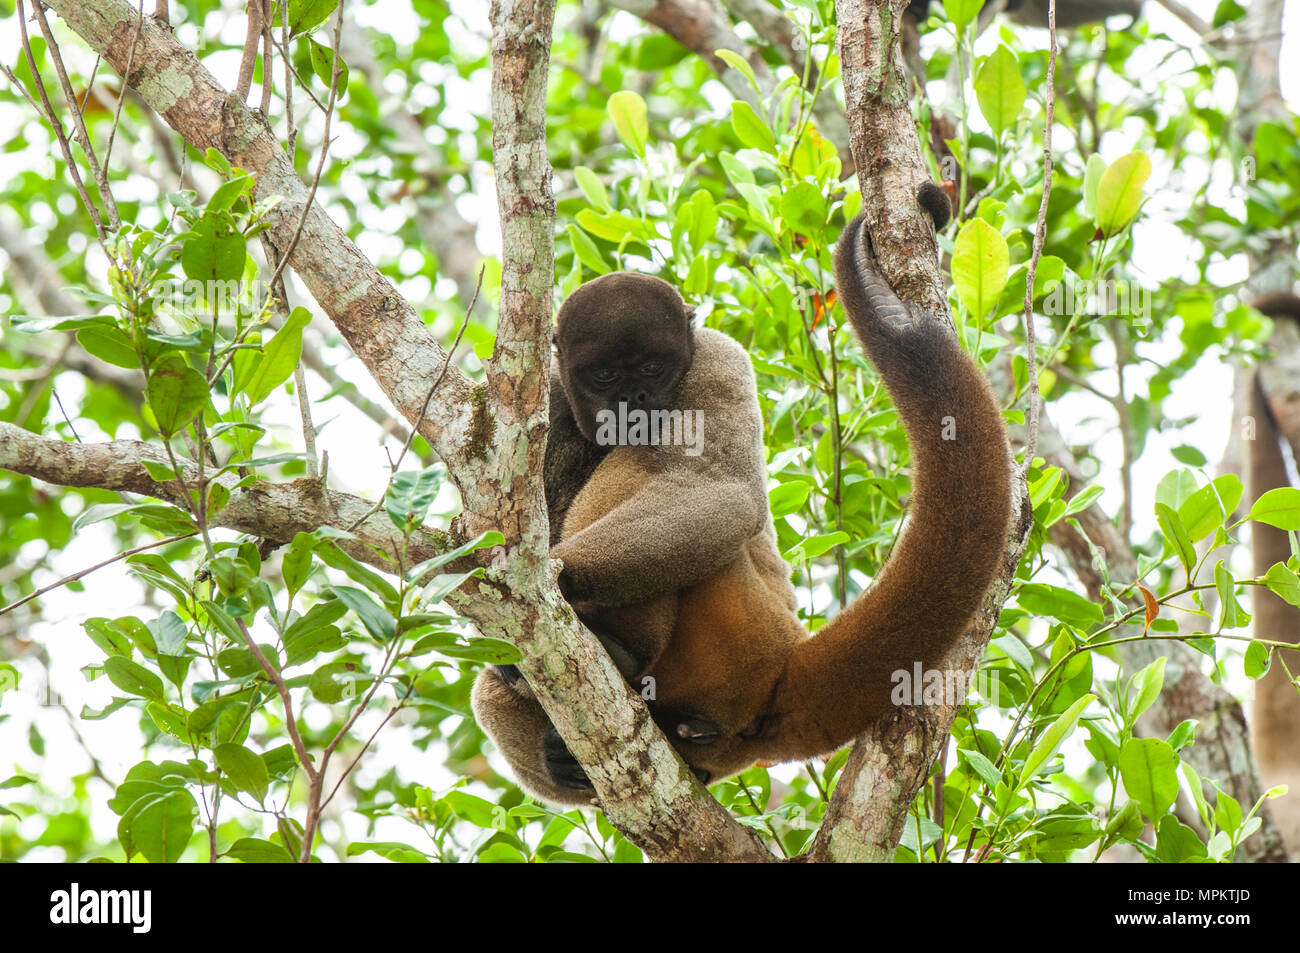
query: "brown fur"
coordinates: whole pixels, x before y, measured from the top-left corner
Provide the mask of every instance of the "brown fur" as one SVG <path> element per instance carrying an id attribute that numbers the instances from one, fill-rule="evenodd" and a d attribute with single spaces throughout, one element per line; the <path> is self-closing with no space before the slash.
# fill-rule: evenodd
<path id="1" fill-rule="evenodd" d="M 900 303 L 875 272 L 860 218 L 846 228 L 836 254 L 837 290 L 852 324 L 885 381 L 907 429 L 913 456 L 913 500 L 908 522 L 892 556 L 869 590 L 812 638 L 798 620 L 788 568 L 779 554 L 766 498 L 760 418 L 749 359 L 739 345 L 715 331 L 697 331 L 694 361 L 678 388 L 675 406 L 705 411 L 705 454 L 693 459 L 676 447 L 614 449 L 602 459 L 567 511 L 561 542 L 552 551 L 584 576 L 587 601 L 575 600 L 580 613 L 612 628 L 641 665 L 635 675 L 653 678 L 652 714 L 691 766 L 707 781 L 719 780 L 760 761 L 778 762 L 827 753 L 861 733 L 891 708 L 892 672 L 936 667 L 965 631 L 996 573 L 1006 540 L 1011 504 L 1010 456 L 999 406 L 980 372 L 945 328 L 919 307 Z M 545 717 L 530 698 L 531 710 L 490 671 L 475 684 L 474 710 L 531 793 L 559 803 L 587 803 L 591 790 L 555 783 L 546 761 Z"/>
<path id="2" fill-rule="evenodd" d="M 1257 682 L 1251 722 L 1252 745 L 1263 785 L 1289 784 L 1289 795 L 1268 803 L 1290 853 L 1300 855 L 1300 690 L 1288 681 L 1282 658 L 1292 673 L 1300 677 L 1300 652 L 1280 651 L 1264 677 Z M 1249 498 L 1252 502 L 1269 490 L 1290 485 L 1277 429 L 1257 377 L 1251 386 L 1250 411 L 1256 422 L 1256 439 L 1249 443 Z M 1253 633 L 1256 638 L 1289 642 L 1300 640 L 1300 611 L 1264 587 L 1253 588 Z M 1254 575 L 1262 577 L 1274 563 L 1287 561 L 1291 555 L 1288 532 L 1257 522 L 1251 524 Z M 1253 306 L 1272 317 L 1300 319 L 1300 297 L 1288 294 L 1273 294 L 1259 298 Z"/>

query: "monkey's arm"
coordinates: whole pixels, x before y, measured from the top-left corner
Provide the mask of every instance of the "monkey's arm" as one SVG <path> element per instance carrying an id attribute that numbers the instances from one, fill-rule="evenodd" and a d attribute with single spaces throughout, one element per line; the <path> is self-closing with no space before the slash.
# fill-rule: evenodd
<path id="1" fill-rule="evenodd" d="M 737 483 L 693 484 L 680 478 L 660 477 L 631 499 L 614 508 L 596 523 L 552 548 L 551 555 L 562 560 L 561 590 L 570 601 L 589 601 L 609 606 L 629 606 L 689 587 L 734 561 L 744 543 L 759 531 L 759 515 L 750 489 Z"/>
<path id="2" fill-rule="evenodd" d="M 565 563 L 560 585 L 567 598 L 615 606 L 633 605 L 691 586 L 729 564 L 749 539 L 761 532 L 770 521 L 766 491 L 761 419 L 749 357 L 739 345 L 719 332 L 703 329 L 696 332 L 697 350 L 692 366 L 677 391 L 678 411 L 695 412 L 696 430 L 689 445 L 670 444 L 650 449 L 656 468 L 640 490 L 607 509 L 605 515 L 552 548 L 551 554 Z"/>

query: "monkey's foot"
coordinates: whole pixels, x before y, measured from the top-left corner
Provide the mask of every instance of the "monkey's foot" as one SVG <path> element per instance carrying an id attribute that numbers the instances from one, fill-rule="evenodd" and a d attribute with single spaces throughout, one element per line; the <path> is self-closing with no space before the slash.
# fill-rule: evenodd
<path id="1" fill-rule="evenodd" d="M 558 732 L 552 727 L 544 733 L 542 743 L 545 769 L 551 780 L 557 787 L 574 791 L 591 791 L 594 795 L 594 790 L 583 768 L 570 753 Z"/>

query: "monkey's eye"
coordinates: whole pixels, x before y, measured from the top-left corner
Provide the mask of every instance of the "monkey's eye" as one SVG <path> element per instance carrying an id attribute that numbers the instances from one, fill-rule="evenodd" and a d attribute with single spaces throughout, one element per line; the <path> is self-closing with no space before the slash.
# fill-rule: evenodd
<path id="1" fill-rule="evenodd" d="M 643 376 L 650 377 L 656 377 L 663 373 L 664 367 L 663 362 L 653 361 L 645 364 L 641 367 L 640 372 Z"/>
<path id="2" fill-rule="evenodd" d="M 600 385 L 608 385 L 613 383 L 618 379 L 619 375 L 616 371 L 607 368 L 596 371 L 591 375 L 593 380 Z"/>

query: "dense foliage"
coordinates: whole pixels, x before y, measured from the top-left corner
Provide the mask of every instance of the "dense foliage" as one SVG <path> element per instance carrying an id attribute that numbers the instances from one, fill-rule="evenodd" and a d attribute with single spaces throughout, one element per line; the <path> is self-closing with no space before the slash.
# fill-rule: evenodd
<path id="1" fill-rule="evenodd" d="M 293 376 L 305 348 L 324 359 L 307 379 L 330 482 L 378 501 L 402 531 L 446 526 L 457 505 L 426 445 L 380 435 L 365 374 L 302 295 L 279 315 L 257 237 L 264 213 L 244 172 L 184 146 L 127 99 L 108 168 L 124 227 L 99 244 L 49 128 L 11 82 L 0 88 L 5 123 L 3 345 L 0 349 L 0 420 L 65 441 L 140 437 L 166 453 L 146 466 L 154 480 L 174 480 L 181 459 L 208 468 L 183 507 L 105 490 L 53 486 L 7 472 L 0 476 L 0 605 L 126 549 L 153 546 L 0 614 L 0 738 L 10 741 L 0 779 L 0 858 L 289 861 L 303 855 L 305 787 L 281 700 L 257 654 L 284 675 L 306 752 L 333 759 L 326 788 L 339 785 L 311 852 L 329 860 L 372 852 L 392 860 L 640 860 L 640 854 L 596 810 L 556 813 L 522 796 L 468 714 L 468 689 L 481 663 L 514 658 L 510 644 L 480 637 L 442 603 L 463 576 L 381 573 L 342 552 L 338 530 L 304 534 L 280 549 L 207 525 L 230 496 L 218 476 L 289 481 L 309 476 Z M 1161 692 L 1165 661 L 1126 671 L 1115 650 L 1125 639 L 1182 639 L 1202 653 L 1205 672 L 1236 687 L 1269 665 L 1269 646 L 1250 640 L 1247 588 L 1261 584 L 1300 605 L 1296 559 L 1256 581 L 1208 551 L 1239 536 L 1241 480 L 1207 473 L 1218 448 L 1179 435 L 1205 405 L 1230 395 L 1194 390 L 1226 360 L 1258 357 L 1269 323 L 1235 298 L 1245 251 L 1281 237 L 1295 247 L 1300 156 L 1295 117 L 1259 128 L 1250 164 L 1228 132 L 1233 105 L 1219 92 L 1234 65 L 1141 23 L 1125 33 L 1088 27 L 1063 35 L 1055 101 L 1056 161 L 1035 290 L 1041 389 L 1061 429 L 1093 413 L 1122 436 L 1123 466 L 1088 444 L 1071 448 L 1087 485 L 1040 458 L 1027 473 L 1035 523 L 1029 551 L 951 739 L 941 784 L 924 787 L 895 859 L 1090 859 L 1123 844 L 1152 860 L 1229 859 L 1260 821 L 1183 760 L 1198 727 L 1187 721 L 1168 738 L 1139 737 L 1134 724 Z M 701 57 L 628 13 L 559 4 L 546 129 L 557 185 L 557 295 L 615 267 L 649 271 L 676 283 L 704 323 L 744 343 L 758 373 L 778 539 L 801 587 L 800 613 L 814 629 L 863 588 L 889 553 L 908 497 L 906 440 L 885 392 L 834 303 L 830 251 L 862 197 L 812 107 L 840 96 L 831 0 L 785 4 L 803 69 L 755 36 L 770 83 L 741 55 L 719 53 L 754 94 L 737 99 Z M 316 196 L 449 344 L 471 302 L 478 262 L 451 274 L 434 223 L 460 216 L 490 249 L 494 222 L 487 109 L 488 26 L 478 4 L 418 0 L 399 12 L 387 1 L 349 6 L 346 32 L 332 144 Z M 914 103 L 923 144 L 932 110 L 955 116 L 956 195 L 968 213 L 939 238 L 951 261 L 955 324 L 1003 392 L 1009 424 L 1024 422 L 1029 372 L 1021 311 L 1043 178 L 1046 32 L 997 26 L 980 37 L 951 3 L 923 26 L 930 80 L 963 75 L 962 96 Z M 814 832 L 847 751 L 824 762 L 749 771 L 711 789 L 720 801 L 789 856 Z M 333 7 L 291 3 L 298 170 L 311 181 L 331 92 Z M 1090 598 L 1053 545 L 1050 530 L 1098 501 L 1115 513 L 1140 559 L 1140 580 L 1112 574 L 1106 552 L 1094 553 L 1103 598 Z M 228 6 L 190 1 L 171 6 L 176 33 L 226 82 L 243 40 Z M 500 264 L 483 253 L 484 279 L 457 360 L 473 375 L 491 350 Z M 24 242 L 80 303 L 52 315 L 15 250 Z M 1300 490 L 1278 490 L 1249 517 L 1300 530 Z M 54 28 L 76 90 L 90 85 L 96 59 L 57 22 Z M 106 142 L 115 112 L 90 98 L 84 114 L 94 143 Z M 130 605 L 105 614 L 85 588 L 104 576 Z M 1063 288 L 1111 296 L 1114 309 L 1062 305 Z M 47 90 L 60 88 L 44 40 L 29 44 Z M 33 89 L 27 59 L 7 40 L 3 56 L 24 88 Z M 1207 829 L 1198 834 L 1171 811 L 1181 788 Z M 280 131 L 285 107 L 278 77 L 270 118 Z M 1230 30 L 1239 9 L 1224 3 L 1218 25 Z M 93 79 L 115 105 L 116 78 Z M 87 658 L 80 675 L 60 658 Z"/>

